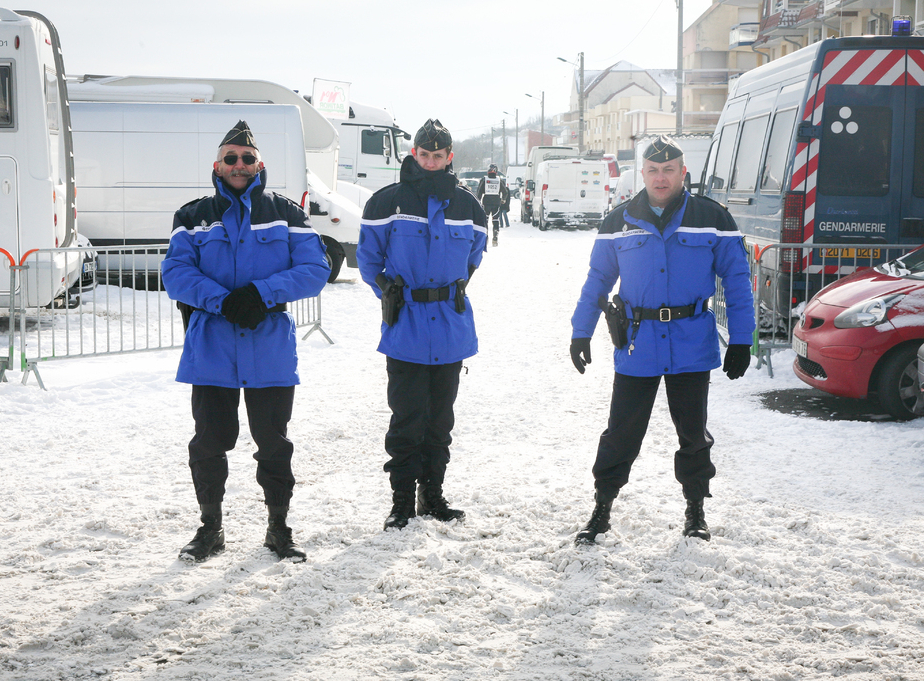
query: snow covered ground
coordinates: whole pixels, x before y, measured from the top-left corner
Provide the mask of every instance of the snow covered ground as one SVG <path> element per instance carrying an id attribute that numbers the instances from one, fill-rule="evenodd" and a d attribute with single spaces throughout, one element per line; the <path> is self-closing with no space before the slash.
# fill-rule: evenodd
<path id="1" fill-rule="evenodd" d="M 265 516 L 246 427 L 233 453 L 226 505 L 227 552 L 201 565 L 190 565 L 176 558 L 199 524 L 185 447 L 192 433 L 188 387 L 173 382 L 179 351 L 45 363 L 41 369 L 48 391 L 20 383 L 16 372 L 0 388 L 2 436 L 0 520 L 0 678 L 11 681 L 98 678 L 117 680 L 579 679 L 924 680 L 924 439 L 923 422 L 821 421 L 771 412 L 761 406 L 760 393 L 801 386 L 790 370 L 791 352 L 774 355 L 775 378 L 753 368 L 738 382 L 715 371 L 710 412 L 717 477 L 705 509 L 715 537 L 709 543 L 681 538 L 683 499 L 671 467 L 676 438 L 661 394 L 633 477 L 614 506 L 614 528 L 597 547 L 575 548 L 573 537 L 592 509 L 592 464 L 597 439 L 605 424 L 613 371 L 608 338 L 601 324 L 593 341 L 593 362 L 582 377 L 568 358 L 569 319 L 584 277 L 594 232 L 539 232 L 515 221 L 486 257 L 470 288 L 480 337 L 481 354 L 465 362 L 446 495 L 468 514 L 462 525 L 415 519 L 404 531 L 381 531 L 390 503 L 382 443 L 387 423 L 384 359 L 377 351 L 379 303 L 353 270 L 323 292 L 323 327 L 337 343 L 329 346 L 317 333 L 300 343 L 301 376 L 290 433 L 296 444 L 296 488 L 290 520 L 309 556 L 306 564 L 279 563 L 262 544 Z"/>

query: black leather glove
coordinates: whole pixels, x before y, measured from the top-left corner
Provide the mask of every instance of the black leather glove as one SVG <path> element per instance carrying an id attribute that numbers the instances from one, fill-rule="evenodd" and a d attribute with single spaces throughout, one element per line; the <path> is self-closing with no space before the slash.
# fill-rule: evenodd
<path id="1" fill-rule="evenodd" d="M 590 338 L 574 338 L 571 340 L 570 351 L 572 361 L 576 369 L 582 374 L 585 372 L 585 366 L 591 362 Z"/>
<path id="2" fill-rule="evenodd" d="M 724 359 L 723 370 L 731 381 L 743 376 L 748 368 L 750 363 L 751 352 L 751 346 L 743 344 L 730 344 L 727 348 Z"/>
<path id="3" fill-rule="evenodd" d="M 251 283 L 246 286 L 235 289 L 229 293 L 222 304 L 222 315 L 230 322 L 254 331 L 260 323 L 266 318 L 267 309 L 255 284 Z"/>

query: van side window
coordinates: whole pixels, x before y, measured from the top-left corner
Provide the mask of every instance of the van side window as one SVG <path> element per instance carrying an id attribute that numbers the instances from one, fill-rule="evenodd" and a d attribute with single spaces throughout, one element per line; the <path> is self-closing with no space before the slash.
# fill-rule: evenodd
<path id="1" fill-rule="evenodd" d="M 761 173 L 760 187 L 762 192 L 781 192 L 787 156 L 790 148 L 797 109 L 776 112 L 771 129 L 766 158 Z"/>
<path id="2" fill-rule="evenodd" d="M 847 106 L 836 106 L 825 107 L 818 174 L 818 191 L 823 195 L 858 196 L 883 196 L 888 193 L 891 158 L 892 111 L 889 107 L 859 105 Z"/>
<path id="3" fill-rule="evenodd" d="M 747 120 L 743 126 L 730 187 L 732 189 L 752 192 L 756 189 L 760 159 L 769 119 L 769 115 L 765 115 Z"/>
<path id="4" fill-rule="evenodd" d="M 386 131 L 382 130 L 367 130 L 363 129 L 361 136 L 361 153 L 379 156 L 384 154 L 385 145 L 384 138 Z"/>
<path id="5" fill-rule="evenodd" d="M 0 127 L 14 127 L 14 113 L 12 64 L 0 64 Z"/>
<path id="6" fill-rule="evenodd" d="M 715 190 L 727 190 L 730 165 L 735 138 L 737 134 L 739 123 L 735 122 L 724 126 L 718 145 L 718 149 L 716 153 L 716 161 L 710 177 L 708 181 L 708 188 Z"/>
<path id="7" fill-rule="evenodd" d="M 59 130 L 58 118 L 59 114 L 59 103 L 57 79 L 56 73 L 51 69 L 46 67 L 45 72 L 45 85 L 46 113 L 48 128 L 51 131 L 55 132 Z"/>
<path id="8" fill-rule="evenodd" d="M 915 197 L 924 197 L 924 109 L 917 109 L 915 119 L 914 169 L 913 172 L 913 192 Z"/>

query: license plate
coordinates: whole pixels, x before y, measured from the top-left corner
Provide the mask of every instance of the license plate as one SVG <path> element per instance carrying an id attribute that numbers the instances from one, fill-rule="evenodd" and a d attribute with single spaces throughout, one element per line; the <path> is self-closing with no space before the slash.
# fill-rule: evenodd
<path id="1" fill-rule="evenodd" d="M 880 258 L 880 249 L 862 248 L 825 248 L 823 257 L 833 259 L 841 258 L 856 259 L 861 259 Z"/>
<path id="2" fill-rule="evenodd" d="M 89 274 L 95 272 L 97 268 L 96 262 L 94 261 L 83 262 L 83 274 Z"/>
<path id="3" fill-rule="evenodd" d="M 807 343 L 797 337 L 793 336 L 792 341 L 792 346 L 797 355 L 804 357 L 807 357 Z"/>

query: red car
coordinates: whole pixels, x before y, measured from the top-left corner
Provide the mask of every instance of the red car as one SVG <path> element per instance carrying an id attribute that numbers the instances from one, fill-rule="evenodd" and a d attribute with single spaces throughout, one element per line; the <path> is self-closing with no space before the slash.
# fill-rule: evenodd
<path id="1" fill-rule="evenodd" d="M 878 266 L 852 274 L 824 288 L 810 300 L 793 334 L 792 346 L 798 356 L 792 368 L 802 381 L 822 391 L 845 397 L 876 399 L 883 409 L 897 419 L 904 420 L 921 415 L 923 398 L 918 388 L 918 349 L 924 340 L 924 247 Z"/>

